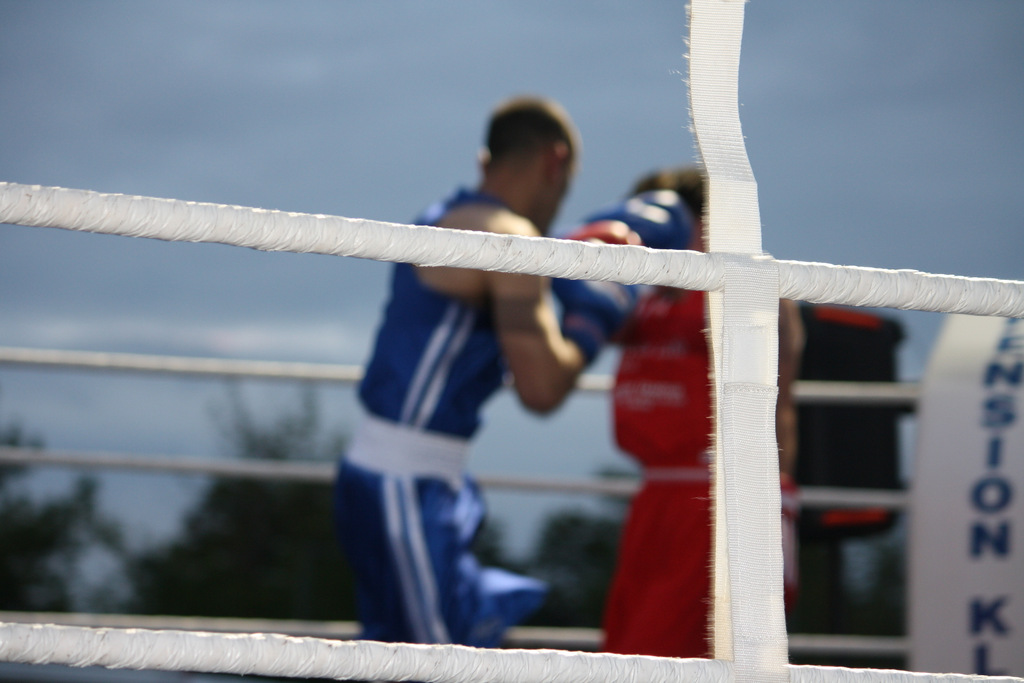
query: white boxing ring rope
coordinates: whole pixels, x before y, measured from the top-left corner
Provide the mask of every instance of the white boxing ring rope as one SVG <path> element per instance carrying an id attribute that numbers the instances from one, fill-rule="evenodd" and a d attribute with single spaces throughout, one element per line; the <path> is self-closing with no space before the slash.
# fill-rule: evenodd
<path id="1" fill-rule="evenodd" d="M 611 680 L 624 683 L 725 680 L 729 673 L 726 662 L 635 657 L 605 654 L 587 655 L 551 650 L 483 650 L 460 646 L 421 645 L 301 638 L 272 634 L 222 634 L 170 630 L 160 631 L 11 624 L 0 624 L 0 655 L 13 662 L 140 669 L 315 678 L 402 681 L 446 681 L 452 683 L 475 683 L 496 682 L 539 683 L 555 680 L 596 683 Z"/>
<path id="2" fill-rule="evenodd" d="M 721 660 L 679 659 L 549 650 L 485 650 L 453 645 L 424 645 L 332 640 L 271 634 L 224 634 L 186 631 L 98 628 L 0 623 L 0 656 L 11 662 L 138 669 L 320 678 L 339 680 L 444 681 L 451 683 L 606 683 L 706 683 L 733 680 L 732 664 Z M 788 665 L 790 680 L 794 683 L 1019 683 L 1022 679 L 951 674 L 937 675 L 898 671 Z"/>
<path id="3" fill-rule="evenodd" d="M 683 251 L 668 251 L 629 246 L 608 246 L 576 241 L 524 237 L 244 207 L 0 182 L 0 222 L 35 227 L 51 227 L 114 235 L 241 246 L 260 250 L 347 256 L 430 266 L 440 265 L 558 277 L 670 286 L 705 291 L 721 290 L 726 266 L 722 255 Z M 778 260 L 780 297 L 818 303 L 1024 318 L 1024 282 L 794 261 Z"/>

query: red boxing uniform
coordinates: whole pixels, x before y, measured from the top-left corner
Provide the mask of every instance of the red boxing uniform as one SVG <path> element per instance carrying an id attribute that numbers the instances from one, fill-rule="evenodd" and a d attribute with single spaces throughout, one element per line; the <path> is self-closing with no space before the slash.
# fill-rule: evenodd
<path id="1" fill-rule="evenodd" d="M 643 486 L 631 502 L 620 545 L 618 562 L 604 614 L 605 652 L 687 658 L 712 656 L 710 640 L 712 536 L 710 474 L 712 418 L 709 352 L 705 335 L 704 292 L 661 288 L 642 298 L 622 339 L 622 353 L 613 394 L 616 443 L 644 467 Z M 796 564 L 787 558 L 788 571 Z"/>
<path id="2" fill-rule="evenodd" d="M 680 657 L 710 657 L 708 634 L 711 586 L 710 579 L 711 537 L 709 451 L 711 443 L 711 397 L 703 292 L 659 289 L 642 299 L 622 340 L 622 353 L 613 394 L 615 435 L 619 446 L 644 466 L 644 483 L 632 501 L 621 540 L 618 563 L 604 614 L 605 650 L 616 653 Z"/>

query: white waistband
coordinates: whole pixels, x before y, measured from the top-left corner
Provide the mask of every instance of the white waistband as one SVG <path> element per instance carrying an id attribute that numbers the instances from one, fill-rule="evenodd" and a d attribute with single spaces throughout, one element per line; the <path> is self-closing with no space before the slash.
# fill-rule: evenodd
<path id="1" fill-rule="evenodd" d="M 468 460 L 469 443 L 467 439 L 420 430 L 369 415 L 364 415 L 347 450 L 346 458 L 351 463 L 369 470 L 390 474 L 437 477 L 449 480 L 457 485 L 461 480 Z"/>

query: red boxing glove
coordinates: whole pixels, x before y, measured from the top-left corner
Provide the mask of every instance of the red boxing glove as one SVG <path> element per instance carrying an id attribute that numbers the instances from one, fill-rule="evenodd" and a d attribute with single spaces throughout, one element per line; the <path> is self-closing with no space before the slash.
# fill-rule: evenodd
<path id="1" fill-rule="evenodd" d="M 584 225 L 567 235 L 566 239 L 581 241 L 590 241 L 608 244 L 642 246 L 642 242 L 638 234 L 631 229 L 626 223 L 616 220 L 599 220 Z"/>

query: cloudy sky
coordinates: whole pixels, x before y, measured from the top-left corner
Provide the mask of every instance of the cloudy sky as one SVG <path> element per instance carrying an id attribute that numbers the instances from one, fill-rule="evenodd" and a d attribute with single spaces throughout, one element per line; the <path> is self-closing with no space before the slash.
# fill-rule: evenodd
<path id="1" fill-rule="evenodd" d="M 686 2 L 662 0 L 640 2 L 520 0 L 513 3 L 210 0 L 169 2 L 0 0 L 0 180 L 404 222 L 439 195 L 476 180 L 475 158 L 488 109 L 507 95 L 532 91 L 559 99 L 576 119 L 584 139 L 583 167 L 557 223 L 561 229 L 624 192 L 635 177 L 650 168 L 694 160 L 685 86 Z M 765 248 L 778 258 L 1020 279 L 1024 207 L 1024 3 L 990 0 L 860 0 L 844 3 L 789 0 L 752 0 L 747 5 L 740 80 L 741 119 L 760 196 Z M 387 264 L 311 255 L 269 254 L 225 246 L 182 244 L 4 225 L 0 227 L 0 345 L 7 346 L 341 363 L 364 362 L 385 291 Z M 224 403 L 224 385 L 210 381 L 127 377 L 0 367 L 0 421 L 17 420 L 53 447 L 209 456 L 223 452 L 211 412 Z M 478 472 L 577 476 L 620 462 L 609 440 L 603 400 L 574 398 L 559 414 L 541 421 L 524 415 L 508 396 L 495 401 L 474 459 Z M 900 362 L 905 378 L 920 378 L 942 318 L 935 314 L 891 313 L 907 327 Z M 140 498 L 140 480 L 122 476 L 107 487 L 110 505 L 179 504 L 194 490 L 188 483 Z M 270 415 L 296 402 L 294 387 L 250 382 L 244 388 L 255 409 Z M 325 421 L 341 430 L 352 424 L 350 391 L 320 389 Z M 495 497 L 499 516 L 522 504 Z"/>

